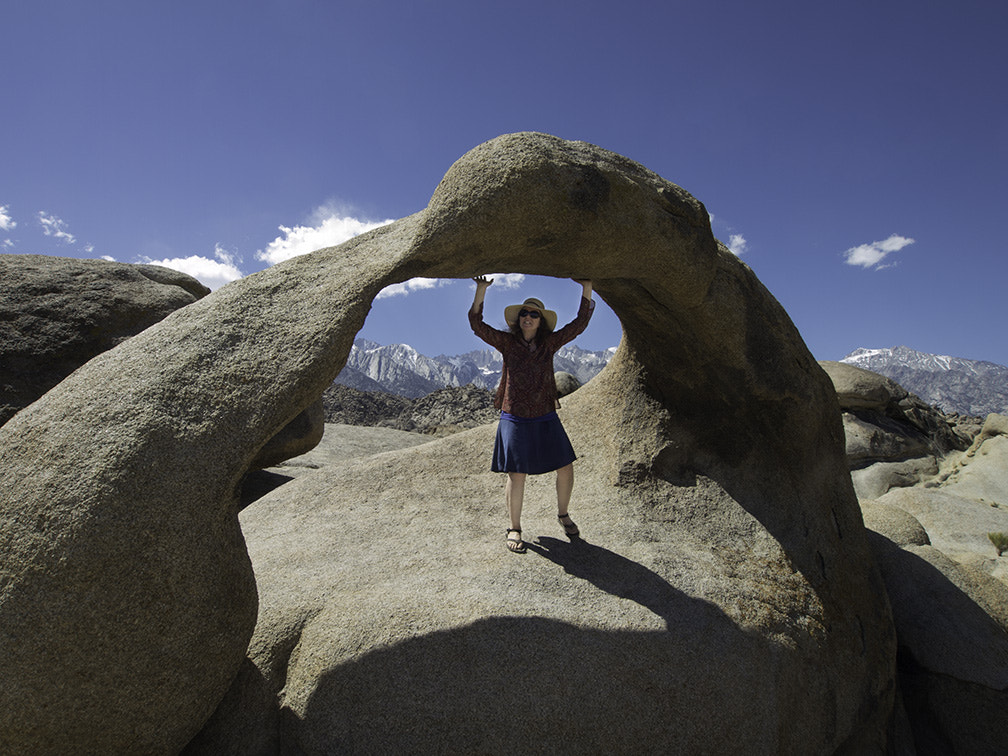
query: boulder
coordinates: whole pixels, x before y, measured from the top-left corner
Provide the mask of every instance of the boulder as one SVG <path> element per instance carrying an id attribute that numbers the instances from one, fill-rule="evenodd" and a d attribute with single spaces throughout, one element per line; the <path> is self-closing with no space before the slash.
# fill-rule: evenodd
<path id="1" fill-rule="evenodd" d="M 888 462 L 876 462 L 865 467 L 851 471 L 851 477 L 858 500 L 869 500 L 878 498 L 895 489 L 917 486 L 939 474 L 938 461 L 933 457 L 927 456 L 902 461 Z"/>
<path id="2" fill-rule="evenodd" d="M 581 382 L 575 376 L 568 372 L 564 371 L 556 371 L 555 378 L 558 396 L 562 398 L 572 393 L 581 387 Z"/>
<path id="3" fill-rule="evenodd" d="M 343 750 L 514 750 L 516 725 L 523 741 L 575 750 L 748 751 L 799 753 L 882 751 L 894 705 L 895 646 L 892 619 L 849 478 L 836 393 L 786 314 L 748 267 L 712 236 L 706 208 L 688 193 L 626 158 L 587 144 L 518 133 L 480 145 L 451 166 L 425 210 L 332 248 L 301 256 L 218 290 L 91 361 L 0 429 L 0 463 L 12 484 L 0 492 L 0 627 L 0 750 L 173 751 L 189 741 L 223 697 L 213 723 L 195 742 L 308 752 Z M 504 550 L 501 482 L 485 470 L 493 427 L 487 426 L 293 480 L 298 507 L 278 510 L 267 495 L 244 511 L 263 595 L 257 624 L 253 568 L 237 523 L 239 481 L 268 439 L 321 395 L 342 368 L 374 298 L 384 287 L 416 276 L 465 278 L 500 270 L 589 279 L 623 322 L 624 339 L 605 372 L 565 402 L 565 418 L 579 444 L 579 510 L 590 538 L 576 545 L 545 534 L 525 560 Z M 531 531 L 535 497 L 548 501 L 549 479 L 527 490 Z M 241 716 L 265 707 L 252 726 Z"/>
<path id="4" fill-rule="evenodd" d="M 93 357 L 136 334 L 176 310 L 208 294 L 210 290 L 186 274 L 157 266 L 34 255 L 0 255 L 0 425 Z"/>
<path id="5" fill-rule="evenodd" d="M 928 487 L 918 487 L 894 489 L 877 499 L 876 503 L 901 509 L 915 517 L 927 531 L 931 544 L 952 558 L 960 560 L 967 554 L 974 553 L 990 559 L 996 559 L 997 553 L 987 534 L 991 532 L 1008 532 L 1008 507 L 994 506 L 987 502 L 959 495 L 954 486 Z"/>
<path id="6" fill-rule="evenodd" d="M 861 501 L 861 507 L 866 528 L 883 536 L 897 545 L 901 546 L 916 545 L 930 545 L 930 540 L 924 527 L 915 517 L 899 507 L 882 504 L 874 501 Z"/>
<path id="7" fill-rule="evenodd" d="M 836 391 L 839 404 L 842 408 L 850 410 L 862 409 L 883 412 L 889 407 L 896 404 L 908 396 L 908 392 L 893 380 L 880 374 L 847 363 L 832 361 L 820 361 L 820 364 L 830 377 Z"/>

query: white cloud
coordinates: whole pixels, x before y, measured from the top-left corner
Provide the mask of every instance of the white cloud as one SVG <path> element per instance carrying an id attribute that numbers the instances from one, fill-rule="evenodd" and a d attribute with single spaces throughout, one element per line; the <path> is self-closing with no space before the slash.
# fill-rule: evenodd
<path id="1" fill-rule="evenodd" d="M 748 243 L 742 234 L 731 234 L 729 237 L 728 246 L 732 253 L 738 256 L 743 255 L 747 250 Z"/>
<path id="2" fill-rule="evenodd" d="M 340 244 L 362 233 L 392 222 L 392 218 L 378 222 L 363 221 L 327 208 L 318 208 L 313 215 L 316 225 L 312 226 L 278 227 L 283 235 L 270 242 L 265 251 L 261 250 L 256 253 L 256 258 L 272 265 L 299 255 Z"/>
<path id="3" fill-rule="evenodd" d="M 220 263 L 237 267 L 237 266 L 241 261 L 240 257 L 234 252 L 228 250 L 219 243 L 215 243 L 214 256 Z"/>
<path id="4" fill-rule="evenodd" d="M 62 219 L 40 210 L 38 214 L 39 223 L 42 225 L 45 236 L 53 237 L 71 245 L 76 243 L 76 238 L 66 230 L 66 224 Z"/>
<path id="5" fill-rule="evenodd" d="M 111 262 L 116 262 L 115 258 L 109 255 L 102 255 L 100 259 Z"/>
<path id="6" fill-rule="evenodd" d="M 515 273 L 513 274 L 495 274 L 487 277 L 493 279 L 493 286 L 503 289 L 515 289 L 521 287 L 526 278 L 525 274 Z"/>
<path id="7" fill-rule="evenodd" d="M 884 240 L 865 244 L 848 249 L 844 254 L 846 264 L 868 268 L 882 269 L 891 265 L 882 265 L 883 260 L 892 253 L 898 251 L 911 244 L 915 243 L 914 239 L 894 234 Z"/>
<path id="8" fill-rule="evenodd" d="M 451 284 L 455 279 L 414 278 L 402 283 L 394 284 L 386 287 L 377 295 L 376 299 L 385 299 L 397 296 L 405 296 L 413 292 L 437 288 Z M 520 274 L 493 274 L 486 277 L 493 279 L 493 286 L 503 289 L 515 289 L 520 287 L 527 276 Z M 469 288 L 474 289 L 476 284 L 472 284 Z"/>
<path id="9" fill-rule="evenodd" d="M 149 258 L 143 258 L 143 262 L 165 267 L 191 275 L 212 290 L 216 289 L 232 281 L 242 278 L 243 274 L 236 265 L 236 256 L 217 244 L 214 251 L 215 259 L 195 255 L 183 258 L 172 258 L 160 260 L 153 260 Z"/>
<path id="10" fill-rule="evenodd" d="M 5 206 L 0 206 L 0 230 L 6 231 L 13 230 L 17 224 L 13 219 L 9 213 L 9 206 L 3 205 Z"/>
<path id="11" fill-rule="evenodd" d="M 440 287 L 450 282 L 450 279 L 414 278 L 405 282 L 391 285 L 386 287 L 379 292 L 375 300 L 384 299 L 396 296 L 404 296 L 414 291 L 427 290 Z"/>
<path id="12" fill-rule="evenodd" d="M 4 239 L 1 245 L 5 249 L 13 248 L 14 244 L 14 241 L 10 239 Z"/>

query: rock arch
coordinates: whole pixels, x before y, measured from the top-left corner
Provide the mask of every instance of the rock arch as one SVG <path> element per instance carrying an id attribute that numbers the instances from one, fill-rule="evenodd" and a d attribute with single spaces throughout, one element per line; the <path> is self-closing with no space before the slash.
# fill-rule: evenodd
<path id="1" fill-rule="evenodd" d="M 95 359 L 0 429 L 0 462 L 8 484 L 1 494 L 3 571 L 0 592 L 0 680 L 0 745 L 29 751 L 42 742 L 79 745 L 91 737 L 96 750 L 172 750 L 184 745 L 215 707 L 241 663 L 256 617 L 256 588 L 236 516 L 238 483 L 263 444 L 322 393 L 341 368 L 374 298 L 383 287 L 415 277 L 466 277 L 497 270 L 590 279 L 625 327 L 619 352 L 582 404 L 609 388 L 593 419 L 610 446 L 612 496 L 627 507 L 656 512 L 704 538 L 727 532 L 738 535 L 738 561 L 767 565 L 753 602 L 767 606 L 768 616 L 743 625 L 792 651 L 806 670 L 831 659 L 816 710 L 818 733 L 806 741 L 825 751 L 856 743 L 880 743 L 891 704 L 894 648 L 891 623 L 877 570 L 872 566 L 845 462 L 840 418 L 831 384 L 810 354 L 787 315 L 750 270 L 713 237 L 704 207 L 688 193 L 626 158 L 584 143 L 525 133 L 500 137 L 470 151 L 448 170 L 425 210 L 338 246 L 288 261 L 223 288 Z M 706 518 L 670 504 L 706 498 L 719 501 Z M 752 550 L 747 534 L 761 529 L 772 538 Z"/>

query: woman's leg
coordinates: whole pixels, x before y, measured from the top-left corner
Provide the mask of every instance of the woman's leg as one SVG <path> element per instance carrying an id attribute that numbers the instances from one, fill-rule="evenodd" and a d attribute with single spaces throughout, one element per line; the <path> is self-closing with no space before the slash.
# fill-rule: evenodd
<path id="1" fill-rule="evenodd" d="M 570 517 L 568 512 L 574 483 L 573 462 L 564 467 L 557 470 L 556 483 L 558 514 L 558 518 L 566 534 L 572 538 L 579 535 L 579 531 L 576 525 Z"/>
<path id="2" fill-rule="evenodd" d="M 574 476 L 573 463 L 571 463 L 556 471 L 556 486 L 558 510 L 558 516 L 563 517 L 567 515 L 572 493 L 574 482 Z"/>
<path id="3" fill-rule="evenodd" d="M 510 528 L 517 530 L 521 530 L 521 516 L 525 483 L 528 474 L 520 473 L 508 473 L 505 492 L 506 503 L 510 519 Z"/>

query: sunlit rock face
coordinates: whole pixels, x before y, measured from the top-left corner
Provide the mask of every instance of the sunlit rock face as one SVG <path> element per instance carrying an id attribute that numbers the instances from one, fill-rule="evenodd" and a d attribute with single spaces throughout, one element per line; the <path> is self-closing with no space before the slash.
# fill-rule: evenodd
<path id="1" fill-rule="evenodd" d="M 849 476 L 836 394 L 784 311 L 745 265 L 713 238 L 704 206 L 684 191 L 626 158 L 590 145 L 529 133 L 503 136 L 474 149 L 449 169 L 425 210 L 336 247 L 302 256 L 222 288 L 98 358 L 0 429 L 0 459 L 10 485 L 3 490 L 0 680 L 0 744 L 7 749 L 92 741 L 94 749 L 179 749 L 199 730 L 237 674 L 237 681 L 191 750 L 284 743 L 309 751 L 437 748 L 465 742 L 478 751 L 512 750 L 515 726 L 522 741 L 576 748 L 818 753 L 882 749 L 892 708 L 895 647 L 888 603 L 870 553 Z M 502 481 L 487 471 L 492 425 L 412 449 L 326 469 L 282 487 L 245 510 L 238 525 L 237 485 L 267 440 L 320 395 L 340 370 L 373 299 L 383 287 L 415 277 L 466 277 L 500 270 L 590 279 L 624 324 L 624 341 L 605 372 L 564 401 L 563 418 L 579 454 L 575 505 L 585 542 L 567 544 L 549 510 L 549 480 L 529 485 L 525 528 L 534 548 L 522 558 L 503 549 Z"/>

